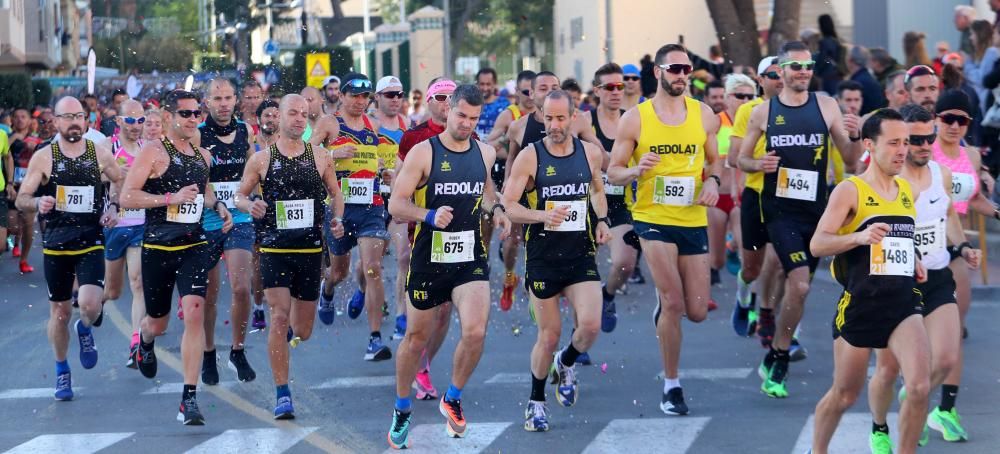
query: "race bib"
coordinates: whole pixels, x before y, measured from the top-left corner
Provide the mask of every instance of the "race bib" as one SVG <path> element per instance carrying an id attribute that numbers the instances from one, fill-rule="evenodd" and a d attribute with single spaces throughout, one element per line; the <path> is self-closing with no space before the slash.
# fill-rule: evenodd
<path id="1" fill-rule="evenodd" d="M 885 237 L 881 243 L 870 245 L 870 275 L 895 276 L 913 276 L 915 267 L 914 240 L 909 238 Z"/>
<path id="2" fill-rule="evenodd" d="M 952 174 L 952 200 L 955 202 L 966 202 L 972 197 L 975 191 L 975 180 L 972 174 L 956 172 Z"/>
<path id="3" fill-rule="evenodd" d="M 200 222 L 204 203 L 204 194 L 197 194 L 195 201 L 178 205 L 171 205 L 167 207 L 167 213 L 166 220 L 169 222 L 190 224 Z"/>
<path id="4" fill-rule="evenodd" d="M 780 167 L 778 171 L 778 176 L 776 192 L 776 196 L 778 197 L 809 201 L 816 201 L 817 192 L 818 172 L 806 170 Z"/>
<path id="5" fill-rule="evenodd" d="M 55 210 L 70 213 L 93 213 L 94 191 L 93 186 L 66 186 L 58 185 L 56 193 L 56 201 Z"/>
<path id="6" fill-rule="evenodd" d="M 604 182 L 605 194 L 608 195 L 624 195 L 625 190 L 625 186 L 614 185 L 609 183 L 608 178 L 605 173 L 602 177 Z"/>
<path id="7" fill-rule="evenodd" d="M 474 261 L 474 244 L 475 238 L 474 231 L 448 232 L 434 230 L 432 236 L 431 263 L 461 263 Z"/>
<path id="8" fill-rule="evenodd" d="M 126 220 L 145 221 L 145 209 L 123 209 L 125 208 L 119 210 L 119 219 Z"/>
<path id="9" fill-rule="evenodd" d="M 211 184 L 214 190 L 217 200 L 224 203 L 228 209 L 232 210 L 236 209 L 235 202 L 235 195 L 239 188 L 240 183 L 238 180 L 233 182 L 212 182 Z"/>
<path id="10" fill-rule="evenodd" d="M 695 187 L 695 182 L 694 177 L 678 177 L 656 176 L 653 197 L 653 202 L 657 204 L 676 206 L 693 206 Z"/>
<path id="11" fill-rule="evenodd" d="M 13 177 L 13 182 L 17 184 L 22 183 L 27 174 L 27 168 L 23 167 L 15 167 Z"/>
<path id="12" fill-rule="evenodd" d="M 921 254 L 925 256 L 930 253 L 940 251 L 946 247 L 946 228 L 945 219 L 938 219 L 930 221 L 915 224 L 914 243 Z"/>
<path id="13" fill-rule="evenodd" d="M 345 198 L 345 203 L 352 204 L 373 204 L 375 180 L 370 178 L 352 178 L 346 177 L 341 179 L 341 189 Z"/>
<path id="14" fill-rule="evenodd" d="M 314 204 L 312 199 L 305 199 L 301 200 L 276 201 L 275 208 L 276 225 L 278 230 L 293 229 L 310 228 L 314 226 Z"/>
<path id="15" fill-rule="evenodd" d="M 565 219 L 557 228 L 546 224 L 544 229 L 548 231 L 569 232 L 575 232 L 584 231 L 586 227 L 587 206 L 585 201 L 546 201 L 546 211 L 553 209 L 560 206 L 566 206 L 569 210 Z"/>

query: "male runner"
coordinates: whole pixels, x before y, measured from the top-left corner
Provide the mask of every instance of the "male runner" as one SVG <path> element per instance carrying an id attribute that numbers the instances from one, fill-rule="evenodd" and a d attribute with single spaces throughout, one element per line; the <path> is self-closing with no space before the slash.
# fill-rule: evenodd
<path id="1" fill-rule="evenodd" d="M 302 141 L 301 136 L 308 121 L 308 104 L 301 96 L 292 94 L 282 98 L 280 138 L 266 150 L 255 154 L 249 160 L 236 196 L 239 209 L 262 221 L 261 266 L 264 286 L 271 312 L 271 327 L 268 337 L 268 350 L 277 396 L 274 419 L 294 419 L 294 410 L 289 387 L 289 329 L 299 341 L 310 339 L 314 323 L 322 269 L 322 230 L 324 202 L 328 195 L 334 201 L 332 233 L 336 237 L 343 236 L 343 227 L 340 222 L 344 205 L 332 162 L 325 152 L 314 153 L 311 144 Z M 259 184 L 263 198 L 255 195 Z"/>
<path id="2" fill-rule="evenodd" d="M 9 151 L 13 159 L 13 189 L 18 192 L 27 172 L 30 161 L 36 148 L 41 142 L 31 131 L 31 117 L 27 109 L 19 108 L 14 110 L 12 117 L 12 132 L 8 138 L 10 145 Z M 35 270 L 27 261 L 33 243 L 35 222 L 34 215 L 21 214 L 14 201 L 8 201 L 9 210 L 8 217 L 11 237 L 13 237 L 12 256 L 19 259 L 19 269 L 22 274 L 30 273 Z"/>
<path id="3" fill-rule="evenodd" d="M 909 101 L 922 107 L 930 112 L 934 112 L 935 105 L 940 94 L 940 83 L 937 75 L 932 68 L 925 65 L 916 65 L 907 70 L 904 76 L 904 86 L 909 96 Z"/>
<path id="4" fill-rule="evenodd" d="M 642 95 L 641 80 L 640 70 L 635 64 L 627 64 L 622 67 L 624 76 L 623 80 L 625 84 L 624 97 L 622 103 L 622 107 L 627 110 L 646 100 Z"/>
<path id="5" fill-rule="evenodd" d="M 145 314 L 145 303 L 142 286 L 141 259 L 141 250 L 145 219 L 145 209 L 121 209 L 118 201 L 111 201 L 108 205 L 118 212 L 116 225 L 104 230 L 105 244 L 105 284 L 103 301 L 116 300 L 121 296 L 127 264 L 127 277 L 132 296 L 131 311 L 131 326 L 132 330 L 127 367 L 136 368 L 135 358 L 138 348 L 140 323 Z M 121 104 L 120 115 L 116 118 L 119 134 L 113 139 L 106 139 L 102 146 L 110 150 L 124 177 L 134 162 L 142 146 L 141 136 L 146 120 L 142 105 L 134 100 L 127 100 Z M 119 186 L 110 191 L 116 194 L 121 192 Z"/>
<path id="6" fill-rule="evenodd" d="M 906 89 L 904 81 L 906 77 L 906 71 L 898 70 L 887 76 L 885 89 L 884 90 L 884 95 L 888 103 L 888 107 L 895 110 L 899 110 L 905 105 L 910 103 L 910 96 Z"/>
<path id="7" fill-rule="evenodd" d="M 536 75 L 534 71 L 526 70 L 519 73 L 516 80 L 517 98 L 517 104 L 508 104 L 502 112 L 497 117 L 489 134 L 485 137 L 486 142 L 498 150 L 498 157 L 506 161 L 508 129 L 513 122 L 535 111 L 535 106 L 531 96 L 531 86 Z"/>
<path id="8" fill-rule="evenodd" d="M 55 399 L 61 401 L 73 400 L 70 369 L 67 359 L 69 339 L 69 322 L 72 317 L 71 303 L 74 281 L 79 283 L 78 302 L 81 316 L 73 326 L 80 343 L 80 363 L 86 369 L 94 368 L 99 358 L 92 331 L 93 323 L 100 315 L 104 281 L 102 226 L 109 227 L 115 225 L 116 217 L 113 211 L 99 212 L 104 195 L 102 176 L 116 185 L 121 183 L 121 173 L 111 153 L 105 148 L 82 138 L 86 127 L 86 115 L 80 102 L 72 97 L 65 97 L 55 104 L 56 125 L 63 137 L 33 154 L 16 200 L 17 208 L 26 216 L 34 216 L 36 211 L 46 226 L 43 232 L 44 271 L 48 288 L 50 316 L 47 326 L 48 339 L 53 349 L 56 362 L 56 376 Z"/>
<path id="9" fill-rule="evenodd" d="M 239 106 L 240 110 L 239 119 L 252 128 L 254 135 L 259 134 L 259 119 L 256 113 L 260 104 L 263 100 L 263 89 L 255 80 L 251 80 L 244 83 L 241 89 Z"/>
<path id="10" fill-rule="evenodd" d="M 404 161 L 396 182 L 390 208 L 393 216 L 401 220 L 419 222 L 415 236 L 407 285 L 409 299 L 407 332 L 399 347 L 396 369 L 396 399 L 391 427 L 387 435 L 390 446 L 399 449 L 407 447 L 411 416 L 410 388 L 418 368 L 419 358 L 428 341 L 429 331 L 436 329 L 437 307 L 451 300 L 459 314 L 462 333 L 455 352 L 451 383 L 438 408 L 447 420 L 446 431 L 451 437 L 463 437 L 466 432 L 466 421 L 461 403 L 462 390 L 481 357 L 490 307 L 489 270 L 487 252 L 483 247 L 480 216 L 484 213 L 493 216 L 494 226 L 501 229 L 500 238 L 505 238 L 510 233 L 510 223 L 499 201 L 489 173 L 494 163 L 495 153 L 492 147 L 471 138 L 483 105 L 482 95 L 475 85 L 463 85 L 456 88 L 451 96 L 446 131 L 414 147 Z"/>
<path id="11" fill-rule="evenodd" d="M 927 281 L 916 285 L 922 296 L 924 326 L 927 333 L 931 352 L 930 387 L 937 388 L 961 359 L 961 325 L 955 290 L 955 281 L 948 265 L 953 255 L 961 256 L 966 264 L 974 268 L 979 265 L 980 251 L 973 248 L 967 241 L 959 219 L 949 199 L 952 188 L 951 171 L 931 160 L 932 146 L 936 138 L 933 114 L 913 103 L 904 107 L 902 114 L 908 127 L 909 147 L 905 165 L 899 175 L 909 183 L 914 194 L 916 218 L 914 237 L 915 247 L 920 251 L 922 263 L 927 271 Z M 893 395 L 893 387 L 899 373 L 899 364 L 892 355 L 879 350 L 876 370 L 869 382 L 869 404 L 873 417 L 873 423 L 870 443 L 873 454 L 889 454 L 893 450 L 886 419 Z M 936 424 L 946 437 L 959 430 L 961 425 L 950 426 L 947 431 L 940 428 L 944 419 L 931 414 L 928 419 L 929 424 Z M 926 425 L 918 444 L 925 445 L 930 437 Z M 951 411 L 940 412 L 949 416 L 957 416 L 952 406 Z"/>
<path id="12" fill-rule="evenodd" d="M 307 124 L 306 130 L 303 136 L 303 140 L 307 141 L 311 141 L 312 135 L 314 131 L 318 126 L 319 121 L 325 116 L 334 116 L 337 111 L 326 113 L 327 104 L 324 103 L 324 99 L 319 90 L 313 87 L 306 86 L 301 90 L 300 95 L 304 97 L 309 105 L 309 120 Z"/>
<path id="13" fill-rule="evenodd" d="M 174 90 L 167 95 L 162 104 L 166 136 L 162 141 L 146 143 L 134 162 L 125 182 L 120 202 L 124 209 L 146 208 L 146 223 L 142 254 L 143 286 L 147 313 L 142 322 L 137 360 L 140 372 L 147 378 L 156 377 L 157 363 L 154 348 L 155 338 L 166 331 L 175 286 L 185 313 L 181 349 L 184 385 L 177 419 L 185 425 L 204 425 L 204 419 L 197 404 L 196 387 L 205 345 L 204 309 L 208 270 L 210 266 L 209 247 L 202 225 L 202 211 L 207 208 L 216 211 L 223 222 L 222 231 L 227 233 L 232 227 L 232 217 L 224 203 L 215 199 L 214 191 L 208 189 L 212 158 L 208 151 L 190 144 L 199 134 L 198 125 L 201 114 L 197 95 L 183 90 Z"/>
<path id="14" fill-rule="evenodd" d="M 325 78 L 322 87 L 322 113 L 329 115 L 339 115 L 339 111 L 341 106 L 341 95 L 340 84 L 341 80 L 336 76 L 332 75 Z"/>
<path id="15" fill-rule="evenodd" d="M 727 96 L 726 86 L 721 80 L 713 80 L 706 85 L 705 102 L 716 114 L 720 114 L 726 110 L 726 94 Z"/>
<path id="16" fill-rule="evenodd" d="M 208 82 L 206 103 L 208 115 L 200 126 L 200 146 L 209 152 L 212 158 L 209 176 L 215 198 L 230 210 L 234 228 L 225 232 L 221 230 L 224 221 L 212 210 L 204 210 L 203 227 L 208 243 L 209 259 L 208 288 L 206 293 L 204 314 L 205 332 L 205 346 L 201 377 L 203 383 L 215 386 L 219 381 L 216 352 L 215 333 L 221 277 L 221 256 L 225 254 L 225 265 L 232 294 L 229 318 L 232 331 L 232 342 L 227 366 L 235 372 L 240 382 L 253 381 L 257 375 L 247 360 L 244 348 L 251 307 L 250 300 L 252 274 L 250 270 L 255 239 L 254 226 L 250 215 L 236 210 L 234 200 L 247 160 L 254 152 L 254 138 L 249 126 L 233 117 L 236 100 L 234 87 L 228 79 L 218 78 Z"/>
<path id="17" fill-rule="evenodd" d="M 837 281 L 844 286 L 833 323 L 834 374 L 832 386 L 816 406 L 812 446 L 813 454 L 826 454 L 829 443 L 843 413 L 852 406 L 863 386 L 872 348 L 892 356 L 900 364 L 908 394 L 900 412 L 900 452 L 915 453 L 927 408 L 931 354 L 927 334 L 921 321 L 922 303 L 916 284 L 927 279 L 914 243 L 915 197 L 907 180 L 898 177 L 907 156 L 909 132 L 900 113 L 890 109 L 876 111 L 863 125 L 862 134 L 865 148 L 873 152 L 872 162 L 862 175 L 851 177 L 835 187 L 808 246 L 813 257 L 835 256 L 831 269 Z"/>
<path id="18" fill-rule="evenodd" d="M 14 170 L 13 159 L 10 152 L 10 144 L 8 134 L 4 131 L 0 131 L 0 254 L 7 250 L 8 228 L 9 223 L 8 216 L 9 209 L 8 203 L 16 199 L 16 192 L 13 187 L 13 172 Z"/>
<path id="19" fill-rule="evenodd" d="M 323 145 L 330 147 L 349 145 L 355 150 L 348 157 L 340 158 L 334 153 L 335 163 L 346 205 L 343 216 L 345 233 L 342 238 L 334 238 L 328 233 L 326 237 L 329 244 L 331 264 L 330 271 L 323 283 L 320 308 L 321 320 L 332 309 L 333 289 L 348 276 L 351 263 L 351 251 L 357 245 L 360 255 L 360 265 L 365 277 L 365 290 L 358 290 L 348 303 L 348 316 L 355 320 L 364 310 L 367 314 L 370 333 L 364 359 L 369 362 L 391 359 L 391 349 L 383 344 L 380 333 L 385 292 L 382 271 L 382 262 L 389 236 L 386 224 L 388 214 L 380 190 L 380 180 L 387 172 L 380 166 L 377 151 L 379 122 L 369 117 L 366 112 L 373 89 L 371 81 L 362 74 L 352 73 L 343 77 L 341 87 L 342 95 L 341 116 L 325 117 L 319 122 L 311 142 L 314 146 Z M 332 216 L 328 208 L 326 216 Z"/>
<path id="20" fill-rule="evenodd" d="M 484 98 L 484 106 L 483 111 L 476 128 L 477 134 L 481 137 L 489 137 L 499 116 L 510 104 L 506 97 L 498 97 L 496 88 L 498 80 L 496 71 L 493 68 L 485 67 L 479 70 L 476 76 L 477 84 Z M 503 175 L 503 168 L 499 172 Z M 494 170 L 494 174 L 498 171 Z"/>
<path id="21" fill-rule="evenodd" d="M 706 318 L 710 295 L 706 207 L 717 203 L 722 161 L 718 158 L 716 136 L 719 126 L 719 119 L 708 106 L 686 96 L 692 65 L 685 48 L 678 44 L 666 44 L 655 55 L 654 74 L 659 82 L 654 98 L 630 109 L 621 117 L 608 171 L 609 181 L 614 184 L 626 185 L 638 180 L 635 204 L 632 208 L 633 224 L 657 289 L 657 304 L 654 320 L 665 372 L 665 379 L 660 408 L 665 414 L 684 415 L 688 413 L 678 375 L 681 345 L 681 317 L 697 324 Z M 708 177 L 701 181 L 707 164 Z"/>
<path id="22" fill-rule="evenodd" d="M 754 108 L 741 147 L 740 168 L 749 173 L 764 172 L 760 211 L 769 237 L 785 272 L 784 294 L 773 343 L 757 371 L 762 378 L 761 390 L 770 397 L 782 398 L 788 395 L 785 385 L 793 333 L 801 319 L 813 272 L 819 260 L 810 255 L 807 247 L 826 204 L 828 192 L 826 174 L 828 163 L 830 138 L 843 155 L 846 163 L 855 163 L 860 153 L 857 115 L 842 115 L 835 99 L 807 91 L 814 64 L 807 46 L 800 42 L 789 42 L 782 46 L 779 59 L 784 85 L 780 95 Z M 769 152 L 760 159 L 754 158 L 754 145 L 765 132 Z"/>
<path id="23" fill-rule="evenodd" d="M 269 99 L 263 101 L 258 107 L 255 115 L 258 121 L 258 133 L 255 139 L 255 152 L 267 151 L 277 140 L 279 136 L 279 129 L 280 111 L 278 102 Z M 264 295 L 262 279 L 260 268 L 260 240 L 263 236 L 263 223 L 256 218 L 254 222 L 255 230 L 255 242 L 252 267 L 254 271 L 252 286 L 254 305 L 252 316 L 252 328 L 257 329 L 263 329 L 267 327 L 264 308 Z"/>
<path id="24" fill-rule="evenodd" d="M 525 236 L 526 260 L 525 287 L 529 293 L 538 327 L 538 337 L 531 353 L 531 393 L 526 407 L 524 428 L 529 431 L 547 431 L 549 427 L 544 389 L 550 366 L 557 389 L 557 401 L 568 408 L 577 401 L 577 382 L 574 365 L 580 354 L 589 350 L 598 335 L 600 323 L 598 293 L 600 281 L 596 263 L 597 244 L 605 244 L 611 237 L 601 169 L 605 152 L 596 146 L 570 136 L 576 110 L 568 93 L 557 89 L 546 95 L 542 108 L 547 136 L 542 140 L 528 145 L 513 164 L 508 182 L 503 194 L 503 206 L 508 207 L 511 220 L 528 226 Z M 572 304 L 576 317 L 576 326 L 570 344 L 551 359 L 559 341 L 561 329 L 560 296 L 565 296 Z M 519 204 L 527 192 L 530 209 Z M 591 205 L 597 217 L 596 227 L 589 210 Z"/>

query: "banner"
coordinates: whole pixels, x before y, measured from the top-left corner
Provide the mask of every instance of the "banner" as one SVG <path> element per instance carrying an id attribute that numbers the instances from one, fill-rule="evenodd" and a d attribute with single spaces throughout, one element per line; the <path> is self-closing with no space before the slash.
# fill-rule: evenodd
<path id="1" fill-rule="evenodd" d="M 306 79 L 307 85 L 320 89 L 325 78 L 330 75 L 330 57 L 329 53 L 310 53 L 306 55 L 305 63 Z"/>

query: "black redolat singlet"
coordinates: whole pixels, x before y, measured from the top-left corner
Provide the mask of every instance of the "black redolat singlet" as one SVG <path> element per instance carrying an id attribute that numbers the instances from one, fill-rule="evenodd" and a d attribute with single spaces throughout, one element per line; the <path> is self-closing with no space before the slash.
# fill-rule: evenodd
<path id="1" fill-rule="evenodd" d="M 522 148 L 530 144 L 540 141 L 547 136 L 546 135 L 544 123 L 537 121 L 534 114 L 529 114 L 527 118 L 523 136 L 520 142 Z"/>
<path id="2" fill-rule="evenodd" d="M 205 242 L 205 237 L 201 222 L 201 217 L 204 207 L 204 193 L 210 168 L 198 148 L 194 148 L 195 154 L 190 156 L 177 150 L 168 139 L 160 139 L 168 155 L 169 164 L 164 174 L 157 178 L 148 178 L 143 187 L 143 191 L 155 195 L 170 193 L 175 196 L 181 188 L 194 184 L 198 186 L 198 194 L 194 202 L 147 209 L 145 231 L 143 242 L 144 247 L 165 250 L 180 250 Z"/>
<path id="3" fill-rule="evenodd" d="M 324 217 L 324 208 L 323 201 L 327 195 L 322 178 L 317 169 L 312 147 L 306 142 L 304 153 L 294 158 L 289 158 L 279 152 L 276 143 L 269 148 L 270 162 L 266 177 L 261 183 L 263 199 L 267 204 L 266 214 L 261 222 L 261 231 L 264 235 L 260 238 L 261 250 L 265 252 L 284 253 L 292 252 L 305 253 L 322 251 L 322 224 Z"/>
<path id="4" fill-rule="evenodd" d="M 825 209 L 827 202 L 827 180 L 826 175 L 829 155 L 828 142 L 829 131 L 823 116 L 815 93 L 810 93 L 807 102 L 801 106 L 792 107 L 782 104 L 777 96 L 770 99 L 766 136 L 767 151 L 776 151 L 780 159 L 778 172 L 765 174 L 762 195 L 762 208 L 765 221 L 789 218 L 800 221 L 817 222 Z"/>
<path id="5" fill-rule="evenodd" d="M 416 272 L 445 274 L 463 266 L 486 260 L 486 253 L 481 234 L 481 205 L 486 180 L 489 176 L 477 141 L 471 140 L 469 149 L 459 152 L 448 150 L 437 135 L 429 139 L 432 149 L 431 170 L 426 183 L 414 192 L 414 201 L 417 206 L 429 209 L 437 209 L 445 205 L 453 208 L 453 220 L 445 229 L 439 229 L 425 223 L 417 223 L 410 263 L 411 270 Z"/>
<path id="6" fill-rule="evenodd" d="M 101 214 L 98 207 L 103 205 L 103 185 L 101 181 L 101 173 L 93 141 L 85 140 L 85 153 L 77 158 L 68 158 L 61 152 L 58 142 L 51 143 L 52 169 L 48 181 L 38 189 L 37 196 L 53 196 L 56 200 L 56 206 L 48 213 L 38 216 L 45 221 L 45 227 L 42 232 L 44 253 L 72 252 L 83 253 L 103 244 L 103 230 L 99 223 Z"/>
<path id="7" fill-rule="evenodd" d="M 528 194 L 529 205 L 532 209 L 546 210 L 552 205 L 569 205 L 569 212 L 563 223 L 556 230 L 543 223 L 528 224 L 525 237 L 526 247 L 526 264 L 527 268 L 557 266 L 564 264 L 571 266 L 576 265 L 584 258 L 594 261 L 596 249 L 593 233 L 593 223 L 589 212 L 589 187 L 592 177 L 585 150 L 581 141 L 573 137 L 573 150 L 571 154 L 561 157 L 553 156 L 541 140 L 534 143 L 537 160 L 534 188 Z"/>

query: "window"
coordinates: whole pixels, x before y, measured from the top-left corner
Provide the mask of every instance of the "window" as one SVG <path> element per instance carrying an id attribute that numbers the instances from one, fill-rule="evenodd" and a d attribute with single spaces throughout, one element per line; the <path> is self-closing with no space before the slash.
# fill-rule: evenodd
<path id="1" fill-rule="evenodd" d="M 571 36 L 570 40 L 572 49 L 576 44 L 582 42 L 585 38 L 583 27 L 583 17 L 577 17 L 570 20 L 570 32 Z"/>

